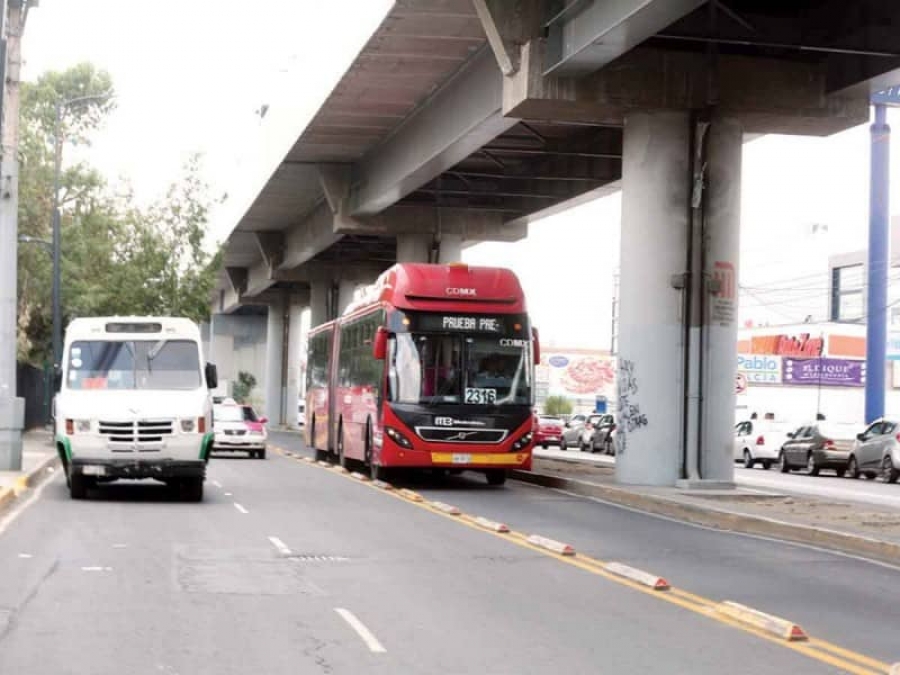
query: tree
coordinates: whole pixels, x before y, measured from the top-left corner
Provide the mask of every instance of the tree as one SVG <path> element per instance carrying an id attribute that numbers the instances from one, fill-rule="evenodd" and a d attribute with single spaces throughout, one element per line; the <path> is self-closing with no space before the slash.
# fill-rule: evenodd
<path id="1" fill-rule="evenodd" d="M 546 414 L 555 416 L 572 414 L 573 406 L 571 401 L 563 396 L 554 395 L 547 398 L 545 402 L 544 407 Z"/>
<path id="2" fill-rule="evenodd" d="M 238 403 L 245 404 L 249 404 L 251 392 L 257 383 L 256 378 L 251 374 L 245 371 L 240 371 L 236 381 L 233 386 L 233 397 Z"/>
<path id="3" fill-rule="evenodd" d="M 199 322 L 208 319 L 210 298 L 221 262 L 221 253 L 210 250 L 206 242 L 207 222 L 213 201 L 209 196 L 209 187 L 201 178 L 200 157 L 194 154 L 185 165 L 183 175 L 172 182 L 164 198 L 145 208 L 138 207 L 130 193 L 113 194 L 100 174 L 82 162 L 65 168 L 61 177 L 61 197 L 62 305 L 64 325 L 71 317 L 121 314 L 185 316 Z M 56 107 L 59 102 L 113 91 L 110 75 L 86 63 L 65 71 L 44 73 L 36 82 L 23 84 L 19 233 L 46 240 L 51 238 Z M 19 336 L 18 353 L 20 360 L 41 363 L 47 358 L 50 346 L 52 265 L 45 249 L 28 245 L 19 247 Z M 114 105 L 109 99 L 93 99 L 65 106 L 61 125 L 66 146 L 88 144 Z"/>

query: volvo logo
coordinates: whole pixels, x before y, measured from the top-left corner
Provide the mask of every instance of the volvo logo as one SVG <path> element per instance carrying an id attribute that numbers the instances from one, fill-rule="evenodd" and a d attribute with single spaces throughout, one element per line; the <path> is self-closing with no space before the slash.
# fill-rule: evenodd
<path id="1" fill-rule="evenodd" d="M 449 436 L 443 440 L 447 441 L 464 441 L 471 436 L 480 433 L 477 431 L 461 431 L 452 436 Z"/>

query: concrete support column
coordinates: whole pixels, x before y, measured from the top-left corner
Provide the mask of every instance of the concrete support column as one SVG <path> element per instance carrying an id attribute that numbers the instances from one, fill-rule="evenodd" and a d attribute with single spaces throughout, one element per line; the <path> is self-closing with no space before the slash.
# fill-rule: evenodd
<path id="1" fill-rule="evenodd" d="M 269 305 L 268 312 L 266 343 L 266 360 L 264 389 L 265 393 L 265 413 L 272 424 L 281 424 L 281 419 L 283 386 L 282 379 L 284 356 L 284 329 L 285 303 L 282 299 Z"/>
<path id="2" fill-rule="evenodd" d="M 314 328 L 326 322 L 331 318 L 329 315 L 329 296 L 331 292 L 331 282 L 323 278 L 313 280 L 310 284 L 310 327 Z"/>
<path id="3" fill-rule="evenodd" d="M 338 284 L 337 316 L 340 316 L 346 309 L 354 299 L 354 294 L 360 282 L 354 279 L 341 279 Z"/>
<path id="4" fill-rule="evenodd" d="M 463 238 L 459 235 L 449 235 L 445 234 L 441 236 L 439 249 L 438 262 L 443 264 L 461 261 L 462 257 Z"/>
<path id="5" fill-rule="evenodd" d="M 296 426 L 297 404 L 301 389 L 300 379 L 301 375 L 301 353 L 303 340 L 302 329 L 302 316 L 305 306 L 296 299 L 292 298 L 288 309 L 288 318 L 287 371 L 286 393 L 284 402 L 285 414 L 285 423 L 291 426 Z"/>
<path id="6" fill-rule="evenodd" d="M 673 276 L 684 273 L 688 228 L 690 120 L 688 112 L 636 112 L 626 118 L 624 127 L 621 254 L 618 389 L 618 413 L 616 477 L 619 482 L 637 484 L 674 485 L 679 475 L 683 402 L 682 355 L 682 293 L 673 286 Z M 727 373 L 733 379 L 733 362 Z"/>
<path id="7" fill-rule="evenodd" d="M 699 449 L 701 477 L 704 482 L 732 482 L 734 474 L 733 447 L 733 424 L 736 405 L 735 366 L 738 327 L 737 323 L 740 235 L 741 175 L 743 132 L 740 122 L 734 119 L 715 117 L 708 131 L 706 153 L 707 165 L 703 236 L 706 279 L 713 283 L 704 294 L 708 308 L 704 313 L 705 340 L 701 345 L 703 355 L 702 404 L 702 444 Z"/>
<path id="8" fill-rule="evenodd" d="M 397 253 L 396 251 L 397 262 L 424 263 L 429 262 L 432 237 L 429 235 L 420 235 L 404 234 L 397 236 Z"/>

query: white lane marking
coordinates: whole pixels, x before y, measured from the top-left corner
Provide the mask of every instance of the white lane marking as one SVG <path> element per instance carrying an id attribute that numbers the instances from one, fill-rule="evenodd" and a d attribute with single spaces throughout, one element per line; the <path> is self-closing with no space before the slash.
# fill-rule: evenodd
<path id="1" fill-rule="evenodd" d="M 122 549 L 127 548 L 127 544 L 121 543 L 116 543 L 112 545 L 113 550 L 114 549 Z"/>
<path id="2" fill-rule="evenodd" d="M 95 572 L 108 571 L 112 571 L 112 567 L 94 566 L 84 566 L 80 569 L 85 572 Z"/>
<path id="3" fill-rule="evenodd" d="M 354 615 L 348 610 L 341 608 L 335 608 L 335 610 L 350 626 L 361 638 L 370 650 L 375 653 L 385 653 L 386 649 L 381 644 L 363 623 Z"/>
<path id="4" fill-rule="evenodd" d="M 274 536 L 269 536 L 268 539 L 279 552 L 280 553 L 286 556 L 292 555 L 291 549 L 278 538 Z"/>
<path id="5" fill-rule="evenodd" d="M 16 503 L 12 508 L 0 521 L 0 535 L 2 535 L 9 526 L 13 522 L 28 508 L 36 501 L 38 500 L 47 486 L 56 482 L 54 477 L 43 482 L 37 489 L 32 491 L 30 495 L 20 504 Z"/>
<path id="6" fill-rule="evenodd" d="M 18 554 L 18 557 L 22 559 L 29 559 L 33 557 L 32 554 L 25 553 L 22 553 Z"/>
<path id="7" fill-rule="evenodd" d="M 247 515 L 248 511 L 242 505 L 234 501 L 234 505 L 236 509 L 240 512 Z"/>
<path id="8" fill-rule="evenodd" d="M 229 492 L 225 492 L 224 495 L 225 496 L 233 496 L 233 493 Z"/>
<path id="9" fill-rule="evenodd" d="M 218 481 L 214 480 L 210 482 L 212 483 L 211 484 L 218 488 L 222 488 L 222 484 Z"/>

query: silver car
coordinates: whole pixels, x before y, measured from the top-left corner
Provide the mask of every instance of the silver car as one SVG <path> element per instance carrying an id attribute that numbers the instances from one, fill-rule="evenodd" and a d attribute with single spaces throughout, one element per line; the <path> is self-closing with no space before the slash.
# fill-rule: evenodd
<path id="1" fill-rule="evenodd" d="M 863 475 L 870 479 L 880 474 L 885 482 L 895 483 L 900 475 L 900 423 L 886 419 L 881 419 L 869 425 L 862 433 L 857 435 L 848 463 L 847 476 L 853 478 Z"/>
<path id="2" fill-rule="evenodd" d="M 569 418 L 564 427 L 561 437 L 559 448 L 564 451 L 569 447 L 580 447 L 581 443 L 582 433 L 589 417 L 587 414 L 576 414 Z"/>

